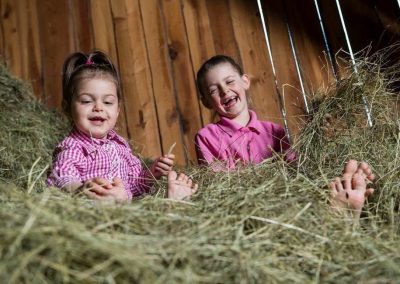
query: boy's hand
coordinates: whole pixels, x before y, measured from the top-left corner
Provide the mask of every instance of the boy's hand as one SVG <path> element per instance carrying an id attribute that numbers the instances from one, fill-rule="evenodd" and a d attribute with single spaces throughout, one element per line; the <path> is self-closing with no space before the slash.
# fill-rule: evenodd
<path id="1" fill-rule="evenodd" d="M 152 165 L 150 169 L 152 175 L 157 179 L 158 179 L 162 176 L 167 176 L 170 171 L 172 170 L 174 163 L 175 155 L 173 154 L 167 154 L 163 156 L 156 159 Z"/>

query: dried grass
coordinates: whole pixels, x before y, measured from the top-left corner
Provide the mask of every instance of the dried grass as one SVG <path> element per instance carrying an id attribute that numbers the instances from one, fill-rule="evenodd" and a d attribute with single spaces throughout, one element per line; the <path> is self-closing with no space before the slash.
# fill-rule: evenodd
<path id="1" fill-rule="evenodd" d="M 26 89 L 14 79 L 4 82 L 4 77 L 10 76 L 2 69 L 0 84 L 1 123 L 3 136 L 1 141 L 0 228 L 0 278 L 2 282 L 35 283 L 240 283 L 292 282 L 296 283 L 331 282 L 396 283 L 400 277 L 399 202 L 399 131 L 397 117 L 391 108 L 396 98 L 394 69 L 386 69 L 364 57 L 359 63 L 360 75 L 351 74 L 337 83 L 336 89 L 325 93 L 316 100 L 313 116 L 296 146 L 301 158 L 297 167 L 289 167 L 281 161 L 268 160 L 260 165 L 239 171 L 216 174 L 208 170 L 194 167 L 186 170 L 200 183 L 200 192 L 189 201 L 180 202 L 164 199 L 165 180 L 156 186 L 156 194 L 125 205 L 99 204 L 93 201 L 67 195 L 57 190 L 44 188 L 42 176 L 31 186 L 48 162 L 55 143 L 65 132 L 65 123 L 58 124 L 58 115 L 47 110 L 28 95 Z M 345 161 L 350 157 L 369 161 L 378 176 L 375 195 L 367 206 L 359 225 L 346 217 L 334 215 L 328 208 L 326 186 L 329 179 L 339 173 Z M 375 124 L 372 128 L 367 128 L 360 94 L 364 94 L 370 104 Z M 42 160 L 30 171 L 33 164 L 40 156 Z"/>

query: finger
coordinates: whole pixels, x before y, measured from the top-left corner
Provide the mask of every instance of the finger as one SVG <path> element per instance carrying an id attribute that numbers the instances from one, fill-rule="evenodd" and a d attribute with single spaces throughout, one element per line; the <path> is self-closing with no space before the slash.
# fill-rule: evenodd
<path id="1" fill-rule="evenodd" d="M 99 177 L 95 177 L 97 178 L 92 179 L 92 182 L 97 184 L 105 188 L 112 188 L 112 184 L 107 180 L 103 178 Z"/>
<path id="2" fill-rule="evenodd" d="M 163 156 L 163 157 L 173 161 L 175 159 L 175 155 L 171 153 L 169 154 L 167 154 Z"/>
<path id="3" fill-rule="evenodd" d="M 122 179 L 118 177 L 115 177 L 113 180 L 113 185 L 116 187 L 124 187 Z"/>
<path id="4" fill-rule="evenodd" d="M 188 178 L 187 182 L 187 186 L 192 187 L 193 183 L 192 179 Z"/>
<path id="5" fill-rule="evenodd" d="M 193 193 L 197 192 L 198 188 L 198 184 L 196 182 L 192 187 L 192 193 Z"/>
<path id="6" fill-rule="evenodd" d="M 109 194 L 109 189 L 107 189 L 99 185 L 94 185 L 89 191 L 94 193 L 98 195 L 104 196 Z"/>
<path id="7" fill-rule="evenodd" d="M 172 165 L 164 164 L 161 163 L 159 164 L 155 167 L 156 170 L 163 171 L 168 171 L 172 169 Z"/>

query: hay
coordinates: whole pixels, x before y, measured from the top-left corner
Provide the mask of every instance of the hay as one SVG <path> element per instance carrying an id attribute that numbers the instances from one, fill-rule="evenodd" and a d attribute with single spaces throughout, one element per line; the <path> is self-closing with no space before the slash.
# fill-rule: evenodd
<path id="1" fill-rule="evenodd" d="M 237 172 L 215 174 L 204 169 L 192 168 L 187 170 L 202 185 L 199 192 L 191 201 L 180 202 L 164 199 L 165 181 L 157 185 L 158 194 L 124 205 L 99 204 L 92 201 L 67 195 L 57 190 L 46 190 L 39 181 L 29 193 L 26 173 L 39 155 L 46 161 L 55 139 L 36 144 L 22 156 L 1 167 L 18 168 L 24 173 L 0 173 L 6 183 L 0 184 L 0 255 L 0 279 L 4 282 L 49 283 L 195 283 L 336 282 L 395 283 L 400 276 L 399 235 L 399 176 L 398 125 L 387 105 L 387 100 L 393 100 L 392 83 L 382 70 L 370 69 L 367 63 L 361 69 L 371 76 L 366 80 L 361 75 L 362 85 L 352 74 L 338 83 L 338 92 L 332 92 L 315 102 L 315 113 L 296 146 L 301 155 L 298 167 L 289 169 L 283 162 L 264 161 L 261 165 Z M 377 191 L 372 202 L 367 205 L 359 226 L 349 217 L 335 215 L 327 209 L 327 192 L 323 190 L 329 178 L 338 174 L 344 163 L 349 157 L 368 160 L 378 174 Z M 42 125 L 41 119 L 55 123 L 58 117 L 32 100 L 24 97 L 21 101 L 37 106 L 23 108 L 38 110 L 36 121 Z M 373 128 L 366 127 L 360 93 L 367 95 L 376 123 Z M 32 131 L 38 141 L 45 141 L 54 131 L 41 126 L 41 132 Z M 18 153 L 12 147 L 22 149 L 24 145 L 9 143 L 1 145 L 7 151 Z M 15 130 L 15 141 L 20 141 L 28 132 Z M 24 111 L 13 105 L 22 118 Z M 18 128 L 16 124 L 3 130 Z M 30 129 L 21 123 L 20 129 Z M 326 113 L 331 116 L 328 126 Z M 1 102 L 2 106 L 9 106 L 7 102 Z M 356 131 L 354 125 L 361 126 Z"/>

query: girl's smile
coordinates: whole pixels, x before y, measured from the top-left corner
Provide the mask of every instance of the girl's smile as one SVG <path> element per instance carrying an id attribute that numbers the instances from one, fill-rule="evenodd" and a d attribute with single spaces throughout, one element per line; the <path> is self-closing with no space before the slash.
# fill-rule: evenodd
<path id="1" fill-rule="evenodd" d="M 111 80 L 107 78 L 93 78 L 82 81 L 78 86 L 76 94 L 73 95 L 72 104 L 72 117 L 75 125 L 79 130 L 92 137 L 97 138 L 104 138 L 115 126 L 119 112 L 119 104 L 117 94 L 117 89 L 115 83 Z"/>

